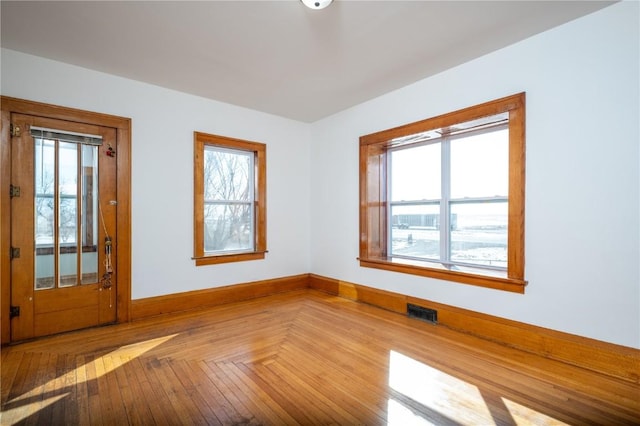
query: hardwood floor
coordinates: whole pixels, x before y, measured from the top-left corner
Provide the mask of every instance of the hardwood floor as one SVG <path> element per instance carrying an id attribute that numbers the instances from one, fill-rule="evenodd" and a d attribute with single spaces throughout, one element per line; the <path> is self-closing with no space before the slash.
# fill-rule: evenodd
<path id="1" fill-rule="evenodd" d="M 382 424 L 490 425 L 537 424 L 640 424 L 640 386 L 539 357 L 366 305 L 307 289 L 199 311 L 154 318 L 133 323 L 74 332 L 2 348 L 2 424 L 202 425 L 207 424 L 243 425 Z"/>

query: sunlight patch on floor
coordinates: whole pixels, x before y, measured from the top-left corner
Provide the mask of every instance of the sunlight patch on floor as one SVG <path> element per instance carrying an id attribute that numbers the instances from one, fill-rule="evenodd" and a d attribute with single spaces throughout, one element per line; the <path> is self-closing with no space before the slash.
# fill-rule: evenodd
<path id="1" fill-rule="evenodd" d="M 502 400 L 514 419 L 515 424 L 520 425 L 528 425 L 532 424 L 550 426 L 563 425 L 567 425 L 567 424 L 544 414 L 531 409 L 503 397 Z"/>
<path id="2" fill-rule="evenodd" d="M 4 425 L 5 419 L 11 419 L 13 424 L 26 418 L 49 405 L 54 403 L 67 396 L 70 392 L 60 394 L 31 403 L 25 401 L 41 398 L 49 392 L 65 390 L 65 383 L 72 383 L 72 387 L 90 380 L 97 379 L 112 372 L 128 362 L 179 335 L 173 334 L 157 338 L 122 346 L 111 352 L 82 365 L 63 375 L 50 380 L 15 398 L 10 400 L 6 403 L 12 405 L 24 401 L 24 404 L 6 410 L 1 413 Z M 91 367 L 95 374 L 90 377 L 87 374 L 87 367 Z"/>
<path id="3" fill-rule="evenodd" d="M 389 399 L 387 409 L 387 425 L 392 426 L 438 426 L 437 423 L 428 420 L 416 413 L 411 409 L 405 406 L 399 402 L 393 399 Z"/>
<path id="4" fill-rule="evenodd" d="M 483 390 L 465 381 L 395 351 L 390 351 L 389 366 L 389 385 L 392 398 L 388 399 L 387 425 L 428 425 L 445 423 L 462 424 L 479 424 L 488 425 L 506 422 L 519 425 L 539 424 L 544 425 L 563 425 L 564 423 L 503 397 L 497 399 L 502 402 L 502 407 L 498 407 L 494 404 L 487 404 L 484 393 L 491 394 L 490 390 Z"/>
<path id="5" fill-rule="evenodd" d="M 2 420 L 2 424 L 9 424 L 4 421 L 11 418 L 12 420 L 11 424 L 14 424 L 25 419 L 52 404 L 53 404 L 67 396 L 69 392 L 57 395 L 34 402 L 25 404 L 18 407 L 6 410 L 1 413 Z"/>

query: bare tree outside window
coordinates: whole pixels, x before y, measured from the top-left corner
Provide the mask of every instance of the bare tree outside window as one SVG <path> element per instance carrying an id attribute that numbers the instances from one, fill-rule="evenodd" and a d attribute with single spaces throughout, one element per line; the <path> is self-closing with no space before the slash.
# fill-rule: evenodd
<path id="1" fill-rule="evenodd" d="M 194 132 L 194 259 L 197 266 L 251 260 L 264 259 L 266 251 L 266 144 L 198 132 Z"/>
<path id="2" fill-rule="evenodd" d="M 45 191 L 44 193 L 38 193 L 36 197 L 36 210 L 37 236 L 41 236 L 52 241 L 41 241 L 38 243 L 47 244 L 53 244 L 52 238 L 54 226 L 54 197 Z M 59 234 L 61 243 L 74 243 L 76 239 L 76 216 L 77 212 L 75 196 L 61 197 L 59 209 Z"/>
<path id="3" fill-rule="evenodd" d="M 55 142 L 51 140 L 37 139 L 37 149 L 46 150 L 50 152 L 41 152 L 36 155 L 36 196 L 35 200 L 36 220 L 36 244 L 53 245 L 55 201 L 55 180 L 53 150 Z M 76 188 L 77 182 L 75 174 L 61 173 L 59 179 L 60 195 L 58 224 L 59 228 L 60 243 L 76 243 L 77 211 Z"/>
<path id="4" fill-rule="evenodd" d="M 213 252 L 223 250 L 235 250 L 252 249 L 252 205 L 251 198 L 253 174 L 253 153 L 207 147 L 205 151 L 204 166 L 204 184 L 205 252 Z"/>

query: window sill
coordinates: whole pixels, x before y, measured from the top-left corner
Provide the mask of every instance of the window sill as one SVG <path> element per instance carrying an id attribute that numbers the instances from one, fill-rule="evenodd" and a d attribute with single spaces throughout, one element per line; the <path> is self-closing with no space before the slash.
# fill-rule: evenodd
<path id="1" fill-rule="evenodd" d="M 200 266 L 225 263 L 265 259 L 266 250 L 261 252 L 240 253 L 236 253 L 225 255 L 220 255 L 210 256 L 196 257 L 192 258 L 195 262 L 196 266 Z"/>
<path id="2" fill-rule="evenodd" d="M 452 271 L 445 268 L 431 267 L 427 267 L 423 264 L 419 262 L 395 258 L 359 258 L 360 266 L 416 275 L 488 288 L 524 294 L 527 282 L 519 279 L 508 278 L 505 271 L 503 276 L 483 275 L 464 272 Z"/>

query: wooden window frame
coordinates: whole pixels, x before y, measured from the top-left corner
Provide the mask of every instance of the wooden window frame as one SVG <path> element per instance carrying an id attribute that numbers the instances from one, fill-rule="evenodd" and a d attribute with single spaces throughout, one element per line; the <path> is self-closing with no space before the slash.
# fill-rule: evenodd
<path id="1" fill-rule="evenodd" d="M 524 278 L 525 255 L 524 237 L 525 197 L 525 92 L 427 119 L 360 137 L 360 231 L 359 258 L 360 266 L 393 271 L 519 293 L 523 293 L 527 283 Z M 439 267 L 434 263 L 396 258 L 388 256 L 388 226 L 387 173 L 387 153 L 393 139 L 441 128 L 505 112 L 509 113 L 509 166 L 508 249 L 506 274 L 495 274 L 487 275 L 483 273 L 454 271 L 444 266 Z"/>
<path id="2" fill-rule="evenodd" d="M 196 266 L 264 259 L 267 252 L 266 231 L 266 145 L 262 143 L 243 140 L 216 135 L 199 132 L 194 132 L 194 259 Z M 206 254 L 204 250 L 204 152 L 206 146 L 253 152 L 254 156 L 255 178 L 254 211 L 254 250 L 247 252 L 237 252 L 225 254 Z"/>

